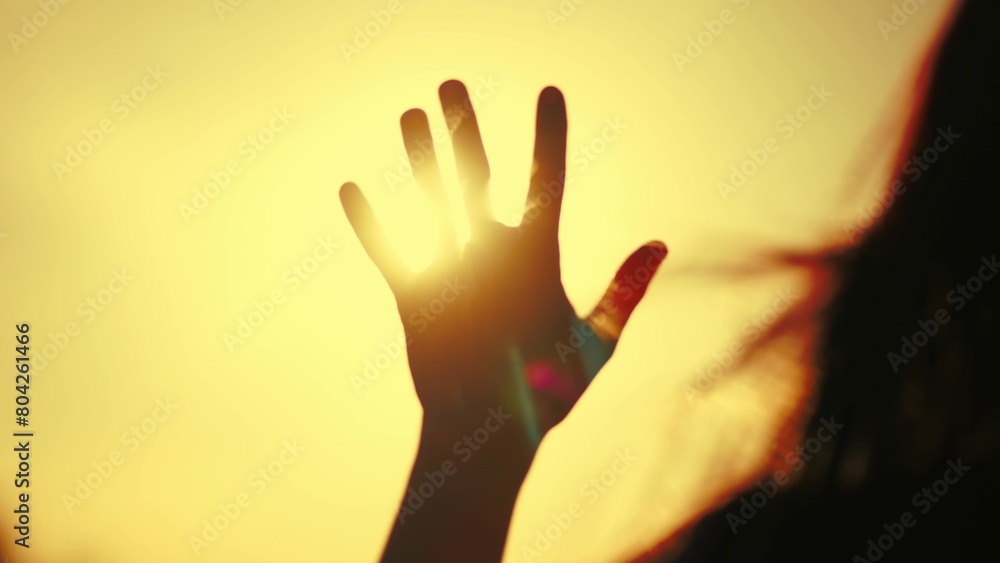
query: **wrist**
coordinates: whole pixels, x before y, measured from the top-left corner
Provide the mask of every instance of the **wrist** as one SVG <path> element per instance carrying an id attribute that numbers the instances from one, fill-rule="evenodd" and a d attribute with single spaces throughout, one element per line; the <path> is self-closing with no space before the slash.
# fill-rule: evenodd
<path id="1" fill-rule="evenodd" d="M 383 559 L 384 562 L 418 559 L 440 561 L 499 561 L 519 489 L 533 458 L 534 450 L 523 437 L 523 430 L 517 426 L 516 418 L 498 406 L 484 409 L 482 416 L 425 416 L 418 452 Z"/>
<path id="2" fill-rule="evenodd" d="M 473 410 L 460 416 L 436 414 L 424 414 L 420 442 L 412 480 L 419 480 L 418 472 L 439 471 L 449 478 L 457 475 L 461 472 L 466 474 L 459 482 L 472 484 L 473 480 L 500 486 L 513 481 L 519 486 L 530 466 L 537 448 L 529 436 L 524 424 L 504 404 Z"/>

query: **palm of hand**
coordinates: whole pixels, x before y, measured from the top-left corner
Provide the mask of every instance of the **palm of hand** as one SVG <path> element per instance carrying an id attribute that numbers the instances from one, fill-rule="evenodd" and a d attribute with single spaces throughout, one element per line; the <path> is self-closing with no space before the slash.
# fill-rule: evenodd
<path id="1" fill-rule="evenodd" d="M 401 120 L 404 141 L 416 178 L 433 203 L 440 244 L 433 264 L 425 272 L 409 272 L 398 260 L 377 224 L 365 198 L 354 184 L 347 183 L 340 192 L 345 211 L 361 242 L 393 290 L 407 337 L 407 352 L 416 391 L 427 415 L 454 420 L 480 416 L 485 408 L 508 404 L 537 439 L 564 417 L 608 358 L 624 325 L 667 251 L 659 241 L 644 245 L 628 259 L 593 312 L 585 320 L 578 320 L 561 284 L 558 239 L 558 222 L 565 175 L 566 119 L 563 97 L 555 88 L 547 88 L 539 98 L 534 165 L 525 216 L 519 227 L 507 227 L 491 218 L 487 190 L 489 168 L 468 94 L 461 82 L 449 81 L 440 88 L 441 103 L 453 118 L 450 127 L 472 238 L 461 250 L 457 247 L 426 116 L 421 110 L 406 111 Z"/>

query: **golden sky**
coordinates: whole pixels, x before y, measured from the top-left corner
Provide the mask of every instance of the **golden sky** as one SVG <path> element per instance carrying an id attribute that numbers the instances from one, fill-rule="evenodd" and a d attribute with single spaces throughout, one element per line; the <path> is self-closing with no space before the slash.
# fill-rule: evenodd
<path id="1" fill-rule="evenodd" d="M 785 355 L 689 393 L 686 388 L 738 339 L 771 322 L 781 304 L 800 300 L 809 283 L 800 272 L 783 271 L 741 280 L 698 273 L 767 248 L 814 248 L 853 223 L 886 179 L 919 60 L 952 2 L 905 3 L 912 13 L 893 13 L 898 0 L 737 0 L 485 2 L 406 0 L 358 2 L 198 0 L 163 2 L 16 0 L 0 4 L 4 85 L 0 98 L 0 259 L 3 329 L 14 337 L 16 323 L 31 324 L 32 548 L 13 552 L 16 562 L 369 561 L 377 559 L 394 518 L 416 447 L 420 411 L 397 339 L 402 329 L 390 291 L 355 239 L 336 195 L 347 179 L 359 184 L 406 260 L 416 268 L 428 261 L 433 240 L 426 217 L 428 207 L 406 172 L 397 119 L 407 108 L 424 107 L 434 130 L 445 130 L 435 93 L 444 79 L 461 78 L 472 92 L 493 174 L 492 201 L 497 217 L 514 225 L 528 186 L 536 97 L 545 85 L 556 85 L 566 94 L 569 122 L 569 175 L 560 234 L 565 288 L 579 313 L 588 312 L 627 253 L 651 238 L 666 241 L 672 252 L 605 369 L 568 419 L 545 439 L 517 504 L 504 561 L 622 560 L 676 528 L 728 488 L 761 470 L 779 424 L 800 398 L 802 366 Z M 575 501 L 583 510 L 557 540 L 536 545 L 538 535 Z M 454 181 L 453 160 L 444 134 L 439 153 L 447 178 Z M 4 477 L 0 490 L 1 505 L 12 508 L 17 489 Z M 13 375 L 0 396 L 13 409 Z M 204 528 L 216 518 L 227 524 L 216 536 Z M 14 454 L 6 454 L 0 467 L 14 474 Z M 235 518 L 219 506 L 243 502 Z M 735 185 L 733 166 L 751 173 Z M 626 452 L 635 459 L 628 467 L 614 461 Z"/>

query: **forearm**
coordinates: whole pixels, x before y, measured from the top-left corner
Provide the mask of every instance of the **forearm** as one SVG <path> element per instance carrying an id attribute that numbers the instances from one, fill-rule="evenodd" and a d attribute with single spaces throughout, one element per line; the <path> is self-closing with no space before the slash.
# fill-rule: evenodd
<path id="1" fill-rule="evenodd" d="M 534 447 L 525 439 L 523 427 L 505 406 L 498 405 L 484 410 L 481 417 L 463 417 L 462 421 L 425 420 L 422 428 L 420 448 L 391 534 L 382 558 L 384 562 L 407 561 L 500 561 L 509 523 L 518 492 L 534 455 Z"/>

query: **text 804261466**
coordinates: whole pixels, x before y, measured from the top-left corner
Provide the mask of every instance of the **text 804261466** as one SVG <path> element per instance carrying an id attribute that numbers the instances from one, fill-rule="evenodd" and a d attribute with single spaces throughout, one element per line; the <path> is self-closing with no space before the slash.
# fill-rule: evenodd
<path id="1" fill-rule="evenodd" d="M 15 422 L 19 427 L 12 433 L 17 445 L 12 449 L 16 456 L 16 466 L 14 483 L 17 490 L 14 513 L 17 519 L 14 529 L 18 534 L 13 543 L 24 548 L 29 548 L 30 526 L 30 479 L 30 439 L 34 433 L 28 430 L 30 409 L 29 405 L 30 367 L 29 359 L 30 327 L 26 322 L 16 326 L 15 365 Z"/>

